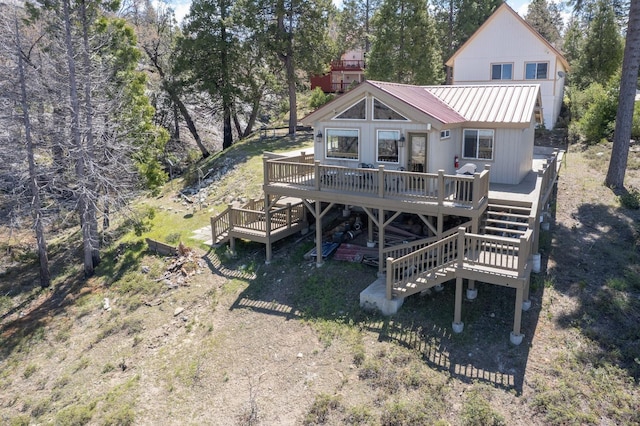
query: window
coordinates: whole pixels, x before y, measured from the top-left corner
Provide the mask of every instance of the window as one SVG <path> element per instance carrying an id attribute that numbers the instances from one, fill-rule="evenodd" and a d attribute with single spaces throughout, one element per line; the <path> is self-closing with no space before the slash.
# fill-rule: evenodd
<path id="1" fill-rule="evenodd" d="M 388 130 L 377 130 L 377 162 L 386 162 L 397 163 L 399 162 L 398 151 L 398 142 L 400 138 L 400 132 L 396 130 L 392 131 Z"/>
<path id="2" fill-rule="evenodd" d="M 450 130 L 444 130 L 440 132 L 440 138 L 442 139 L 446 139 L 450 137 Z"/>
<path id="3" fill-rule="evenodd" d="M 333 158 L 358 159 L 359 131 L 355 129 L 326 129 L 326 158 Z"/>
<path id="4" fill-rule="evenodd" d="M 478 129 L 464 129 L 463 150 L 463 158 L 476 159 L 484 159 L 489 160 L 493 159 L 493 151 L 494 131 L 492 130 Z"/>
<path id="5" fill-rule="evenodd" d="M 492 64 L 491 77 L 492 80 L 512 80 L 512 64 L 504 63 L 506 64 Z"/>
<path id="6" fill-rule="evenodd" d="M 529 80 L 534 79 L 547 79 L 548 73 L 548 63 L 525 63 L 525 78 Z"/>
<path id="7" fill-rule="evenodd" d="M 366 119 L 366 99 L 363 99 L 358 102 L 339 114 L 339 115 L 335 116 L 335 119 L 355 119 L 362 120 Z"/>
<path id="8" fill-rule="evenodd" d="M 396 120 L 407 121 L 407 119 L 399 113 L 394 110 L 376 99 L 374 99 L 373 104 L 373 120 Z"/>

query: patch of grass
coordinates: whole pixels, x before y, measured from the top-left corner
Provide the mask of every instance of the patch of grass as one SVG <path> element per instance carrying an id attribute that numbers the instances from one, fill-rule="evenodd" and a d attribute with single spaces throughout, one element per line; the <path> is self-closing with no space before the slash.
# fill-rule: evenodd
<path id="1" fill-rule="evenodd" d="M 26 366 L 23 372 L 23 377 L 26 379 L 30 378 L 39 368 L 37 365 L 33 364 L 30 364 Z"/>
<path id="2" fill-rule="evenodd" d="M 352 425 L 369 425 L 374 424 L 374 416 L 369 407 L 365 405 L 358 405 L 348 409 L 344 419 L 345 424 Z"/>
<path id="3" fill-rule="evenodd" d="M 462 424 L 472 426 L 499 426 L 506 425 L 504 417 L 492 408 L 490 402 L 490 397 L 491 393 L 487 389 L 480 387 L 475 387 L 466 392 L 461 414 Z"/>
<path id="4" fill-rule="evenodd" d="M 90 422 L 94 414 L 96 403 L 94 402 L 86 405 L 71 405 L 64 408 L 57 413 L 55 420 L 57 425 L 74 426 L 79 426 L 87 424 Z"/>
<path id="5" fill-rule="evenodd" d="M 109 363 L 108 363 L 104 365 L 102 370 L 102 374 L 105 374 L 114 371 L 116 368 L 113 364 Z"/>
<path id="6" fill-rule="evenodd" d="M 430 423 L 425 412 L 423 411 L 423 407 L 419 406 L 407 401 L 394 401 L 387 404 L 384 408 L 380 423 L 383 426 L 420 425 L 428 424 Z"/>
<path id="7" fill-rule="evenodd" d="M 30 410 L 30 413 L 33 418 L 39 418 L 50 410 L 51 406 L 51 398 L 44 398 L 33 403 L 29 402 L 25 404 L 26 408 Z"/>
<path id="8" fill-rule="evenodd" d="M 100 408 L 103 413 L 101 424 L 112 426 L 127 426 L 135 424 L 136 419 L 135 414 L 135 401 L 137 396 L 136 389 L 139 384 L 139 376 L 137 375 L 115 387 L 108 392 L 103 399 L 103 404 Z"/>
<path id="9" fill-rule="evenodd" d="M 68 375 L 62 375 L 53 385 L 53 389 L 57 389 L 65 387 L 71 380 L 70 376 Z"/>
<path id="10" fill-rule="evenodd" d="M 331 413 L 333 412 L 342 410 L 342 406 L 341 397 L 338 395 L 318 394 L 313 403 L 303 422 L 304 425 L 312 425 L 323 424 L 327 422 Z"/>
<path id="11" fill-rule="evenodd" d="M 31 422 L 31 418 L 29 416 L 25 415 L 14 416 L 9 422 L 9 426 L 29 426 Z"/>
<path id="12" fill-rule="evenodd" d="M 81 357 L 80 359 L 73 368 L 73 372 L 76 373 L 81 370 L 85 369 L 90 365 L 90 361 L 89 359 L 85 357 Z"/>
<path id="13" fill-rule="evenodd" d="M 1 295 L 0 298 L 0 312 L 3 312 L 9 309 L 13 306 L 13 301 L 11 297 L 3 295 Z"/>

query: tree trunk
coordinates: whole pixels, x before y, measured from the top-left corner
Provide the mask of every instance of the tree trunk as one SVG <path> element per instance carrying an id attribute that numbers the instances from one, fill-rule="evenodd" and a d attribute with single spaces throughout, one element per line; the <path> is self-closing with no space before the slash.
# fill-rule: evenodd
<path id="1" fill-rule="evenodd" d="M 77 183 L 78 211 L 80 216 L 83 247 L 83 259 L 84 273 L 85 277 L 93 276 L 94 272 L 93 257 L 91 241 L 90 217 L 88 209 L 89 201 L 85 186 L 85 178 L 86 174 L 85 163 L 85 150 L 80 131 L 80 109 L 77 89 L 75 55 L 72 42 L 70 9 L 69 0 L 63 0 L 63 7 L 65 31 L 65 43 L 69 76 L 69 88 L 71 112 L 71 134 L 73 142 L 74 155 L 76 163 L 75 167 Z"/>
<path id="2" fill-rule="evenodd" d="M 622 70 L 619 98 L 614 136 L 613 148 L 605 183 L 608 186 L 620 189 L 624 188 L 624 179 L 626 171 L 631 133 L 640 59 L 640 1 L 632 0 L 630 6 L 625 49 Z"/>
<path id="3" fill-rule="evenodd" d="M 14 17 L 15 21 L 16 41 L 16 51 L 18 62 L 18 75 L 20 83 L 21 95 L 21 105 L 27 152 L 29 179 L 29 186 L 32 197 L 32 204 L 31 209 L 34 220 L 34 227 L 36 235 L 39 259 L 39 270 L 40 284 L 43 289 L 51 285 L 51 279 L 48 261 L 48 254 L 47 245 L 42 217 L 42 208 L 39 188 L 37 182 L 37 175 L 34 156 L 34 145 L 31 132 L 31 126 L 28 102 L 26 88 L 26 78 L 21 49 L 20 32 L 17 17 Z"/>
<path id="4" fill-rule="evenodd" d="M 91 247 L 93 267 L 95 267 L 100 263 L 99 236 L 97 220 L 96 205 L 98 194 L 97 186 L 95 180 L 95 174 L 92 170 L 95 165 L 95 151 L 93 121 L 93 109 L 91 87 L 91 62 L 89 56 L 88 26 L 89 26 L 86 10 L 86 2 L 81 0 L 80 7 L 82 25 L 83 47 L 83 62 L 85 78 L 84 84 L 85 100 L 85 127 L 86 153 L 88 169 L 86 175 L 89 198 L 86 206 L 91 239 L 90 243 Z"/>
<path id="5" fill-rule="evenodd" d="M 158 72 L 162 80 L 162 86 L 169 96 L 174 105 L 177 106 L 184 119 L 187 126 L 202 154 L 203 159 L 209 157 L 210 153 L 207 148 L 203 144 L 195 125 L 186 107 L 177 95 L 175 91 L 167 80 L 163 69 L 159 64 L 157 56 L 152 53 L 148 48 L 144 47 L 144 50 Z M 180 133 L 176 124 L 176 136 Z"/>
<path id="6" fill-rule="evenodd" d="M 186 124 L 196 143 L 202 154 L 202 158 L 206 158 L 210 156 L 210 152 L 208 150 L 204 145 L 201 138 L 198 133 L 195 124 L 190 115 L 186 107 L 173 90 L 167 90 L 173 102 L 178 108 L 185 121 Z"/>

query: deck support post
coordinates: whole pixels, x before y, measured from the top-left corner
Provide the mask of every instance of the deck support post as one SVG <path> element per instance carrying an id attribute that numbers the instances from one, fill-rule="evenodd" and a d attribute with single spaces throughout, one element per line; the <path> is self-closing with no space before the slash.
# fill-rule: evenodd
<path id="1" fill-rule="evenodd" d="M 384 209 L 379 209 L 378 220 L 378 250 L 380 254 L 379 258 L 378 267 L 378 275 L 383 275 L 384 265 L 382 257 L 383 250 L 385 246 L 384 244 L 385 238 L 384 234 L 385 232 Z"/>
<path id="2" fill-rule="evenodd" d="M 530 286 L 530 276 L 525 277 L 523 296 L 522 309 L 523 311 L 527 311 L 529 310 L 531 306 L 531 302 L 529 298 Z"/>
<path id="3" fill-rule="evenodd" d="M 455 301 L 454 312 L 454 320 L 452 324 L 453 331 L 456 333 L 460 333 L 463 331 L 464 325 L 461 319 L 462 296 L 463 284 L 463 279 L 457 276 L 456 281 Z"/>
<path id="4" fill-rule="evenodd" d="M 232 236 L 230 236 L 229 239 L 229 243 L 230 253 L 234 256 L 236 255 L 235 240 L 236 239 Z"/>
<path id="5" fill-rule="evenodd" d="M 478 291 L 475 287 L 475 280 L 469 279 L 468 282 L 468 287 L 466 292 L 466 296 L 468 300 L 473 300 L 477 298 Z"/>
<path id="6" fill-rule="evenodd" d="M 523 341 L 523 337 L 521 330 L 522 307 L 524 288 L 524 282 L 521 282 L 516 288 L 516 296 L 514 318 L 514 325 L 513 330 L 510 335 L 510 340 L 514 345 L 518 345 Z"/>
<path id="7" fill-rule="evenodd" d="M 373 221 L 370 215 L 368 213 L 367 218 L 368 222 L 367 223 L 368 241 L 373 242 L 374 231 L 373 228 Z"/>
<path id="8" fill-rule="evenodd" d="M 322 247 L 323 243 L 322 238 L 322 216 L 321 201 L 316 199 L 315 204 L 315 208 L 316 230 L 316 267 L 321 267 L 323 264 L 323 252 Z"/>
<path id="9" fill-rule="evenodd" d="M 265 220 L 266 252 L 265 263 L 267 265 L 271 263 L 272 254 L 271 237 L 271 197 L 267 194 L 265 194 L 264 206 Z"/>

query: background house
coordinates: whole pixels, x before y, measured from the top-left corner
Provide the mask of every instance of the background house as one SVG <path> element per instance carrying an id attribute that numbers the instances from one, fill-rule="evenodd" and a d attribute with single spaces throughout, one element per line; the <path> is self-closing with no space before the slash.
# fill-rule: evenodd
<path id="1" fill-rule="evenodd" d="M 351 167 L 384 165 L 387 169 L 434 173 L 443 170 L 451 175 L 466 163 L 475 164 L 478 171 L 491 165 L 491 183 L 518 184 L 531 169 L 537 109 L 540 101 L 538 85 L 415 86 L 366 80 L 356 88 L 315 111 L 302 120 L 304 124 L 313 126 L 316 134 L 315 159 L 323 164 Z"/>
<path id="2" fill-rule="evenodd" d="M 329 73 L 321 76 L 313 76 L 310 80 L 312 90 L 319 86 L 325 93 L 342 93 L 352 88 L 356 85 L 365 80 L 364 74 L 365 70 L 365 54 L 363 49 L 357 49 L 346 52 L 342 55 L 340 60 L 331 61 L 331 68 Z"/>
<path id="3" fill-rule="evenodd" d="M 559 115 L 563 99 L 565 78 L 570 65 L 560 52 L 545 39 L 510 7 L 504 2 L 472 36 L 456 52 L 445 64 L 452 68 L 452 84 L 527 84 L 536 83 L 540 85 L 544 123 L 545 128 L 553 128 Z"/>

